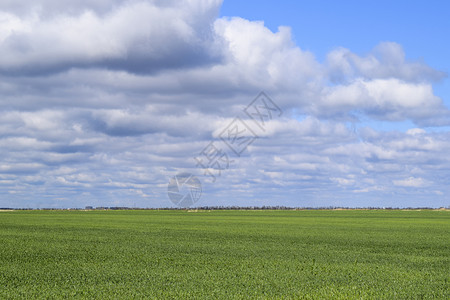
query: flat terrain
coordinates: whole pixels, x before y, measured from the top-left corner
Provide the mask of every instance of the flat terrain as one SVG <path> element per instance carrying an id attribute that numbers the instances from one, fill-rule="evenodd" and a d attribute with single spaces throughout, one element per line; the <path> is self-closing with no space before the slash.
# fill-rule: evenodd
<path id="1" fill-rule="evenodd" d="M 450 263 L 450 211 L 346 211 L 200 211 L 196 212 L 178 211 L 26 211 L 0 212 L 0 299 L 69 298 L 174 298 L 236 299 L 240 298 L 345 299 L 450 299 L 449 285 Z"/>

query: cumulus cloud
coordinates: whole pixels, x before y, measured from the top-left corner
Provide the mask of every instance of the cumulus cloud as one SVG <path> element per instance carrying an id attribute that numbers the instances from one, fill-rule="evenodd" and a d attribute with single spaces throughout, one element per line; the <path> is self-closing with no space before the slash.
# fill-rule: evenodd
<path id="1" fill-rule="evenodd" d="M 400 45 L 383 41 L 364 57 L 342 48 L 330 52 L 325 63 L 319 63 L 311 52 L 303 50 L 294 43 L 290 29 L 283 26 L 273 33 L 260 21 L 251 21 L 236 17 L 217 18 L 222 1 L 121 1 L 117 0 L 75 1 L 39 0 L 31 4 L 26 1 L 1 1 L 0 7 L 0 182 L 0 206 L 50 206 L 61 207 L 90 205 L 171 206 L 166 194 L 168 179 L 180 171 L 190 171 L 205 180 L 204 195 L 199 205 L 252 205 L 279 204 L 300 206 L 317 205 L 386 205 L 393 194 L 405 205 L 410 197 L 426 197 L 426 189 L 432 190 L 438 205 L 446 201 L 449 192 L 446 181 L 450 164 L 448 157 L 450 136 L 445 128 L 450 124 L 449 110 L 433 90 L 433 84 L 446 75 L 419 61 L 407 61 Z M 207 178 L 197 166 L 194 157 L 211 142 L 220 142 L 220 134 L 235 117 L 241 117 L 259 136 L 239 157 L 232 157 L 229 167 L 214 184 L 207 185 Z M 264 130 L 254 125 L 242 111 L 261 90 L 265 90 L 283 111 L 283 115 L 268 122 Z M 390 130 L 384 131 L 363 122 L 367 120 L 389 122 L 409 121 L 416 124 L 405 132 Z M 436 133 L 425 126 L 444 126 Z M 361 200 L 351 202 L 356 193 Z"/>
<path id="2" fill-rule="evenodd" d="M 408 177 L 410 178 L 399 180 L 395 180 L 393 181 L 394 185 L 406 187 L 423 187 L 427 185 L 428 185 L 426 181 L 424 179 L 420 178 Z"/>
<path id="3" fill-rule="evenodd" d="M 323 89 L 321 98 L 313 109 L 313 113 L 350 119 L 355 117 L 355 112 L 362 112 L 374 119 L 396 121 L 411 120 L 420 126 L 448 126 L 450 122 L 450 112 L 441 99 L 434 94 L 432 83 L 442 79 L 448 75 L 443 72 L 438 71 L 419 61 L 406 61 L 404 51 L 399 44 L 392 42 L 380 42 L 367 56 L 363 57 L 353 53 L 349 49 L 339 48 L 329 53 L 327 58 L 326 67 L 328 79 L 334 84 Z"/>
<path id="4" fill-rule="evenodd" d="M 344 85 L 340 85 L 324 88 L 323 95 L 318 104 L 313 107 L 313 114 L 349 119 L 355 111 L 362 112 L 373 119 L 393 121 L 398 121 L 411 120 L 420 125 L 437 126 L 449 125 L 450 117 L 449 111 L 444 105 L 442 99 L 434 95 L 431 84 L 427 83 L 411 83 L 402 81 L 398 79 L 383 79 L 365 80 L 358 78 L 351 83 Z"/>
<path id="5" fill-rule="evenodd" d="M 85 3 L 80 4 L 79 14 L 69 14 L 63 10 L 54 15 L 44 18 L 41 13 L 48 6 L 53 7 L 54 2 L 45 2 L 30 14 L 19 16 L 8 11 L 0 12 L 1 27 L 0 36 L 0 52 L 2 56 L 0 63 L 0 72 L 8 74 L 34 74 L 59 72 L 72 68 L 88 68 L 103 67 L 139 73 L 152 73 L 160 70 L 205 64 L 219 59 L 220 52 L 215 48 L 211 23 L 217 15 L 220 1 L 185 1 L 176 5 L 169 6 L 145 1 L 124 1 L 110 6 L 110 12 L 101 15 Z"/>
<path id="6" fill-rule="evenodd" d="M 259 86 L 264 85 L 269 90 L 277 89 L 281 90 L 285 89 L 292 90 L 293 87 L 299 88 L 299 85 L 305 85 L 319 75 L 320 69 L 318 64 L 311 53 L 303 51 L 292 43 L 291 30 L 287 27 L 279 27 L 279 31 L 274 33 L 264 26 L 263 22 L 253 22 L 240 18 L 234 18 L 228 19 L 220 19 L 215 22 L 215 30 L 217 34 L 223 38 L 227 46 L 227 58 L 232 67 L 232 72 L 237 80 L 247 85 L 254 86 Z"/>
<path id="7" fill-rule="evenodd" d="M 327 67 L 330 80 L 334 82 L 345 82 L 352 81 L 353 78 L 361 78 L 369 80 L 374 79 L 387 79 L 394 78 L 405 81 L 412 82 L 435 81 L 443 78 L 447 75 L 443 72 L 435 70 L 424 63 L 419 61 L 409 62 L 405 60 L 405 54 L 401 46 L 394 42 L 381 42 L 367 55 L 363 57 L 353 53 L 349 49 L 341 48 L 336 49 L 330 52 L 327 57 Z"/>

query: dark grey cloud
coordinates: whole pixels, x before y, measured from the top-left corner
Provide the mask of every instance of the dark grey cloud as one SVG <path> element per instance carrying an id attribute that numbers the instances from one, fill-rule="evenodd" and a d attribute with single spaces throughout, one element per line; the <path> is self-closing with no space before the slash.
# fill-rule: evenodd
<path id="1" fill-rule="evenodd" d="M 0 73 L 17 76 L 21 75 L 36 76 L 50 74 L 76 68 L 107 68 L 141 74 L 151 74 L 162 70 L 195 67 L 216 63 L 222 59 L 218 41 L 214 39 L 212 24 L 217 15 L 220 1 L 210 1 L 202 2 L 190 1 L 171 5 L 150 1 L 123 1 L 109 3 L 108 14 L 99 14 L 95 4 L 102 7 L 107 3 L 102 1 L 89 6 L 83 2 L 62 7 L 51 1 L 32 7 L 33 13 L 21 15 L 17 15 L 10 8 L 16 6 L 8 3 L 3 5 L 5 10 L 0 12 L 4 20 L 3 28 L 0 32 Z M 44 13 L 47 6 L 55 8 L 55 14 L 47 17 Z M 74 10 L 80 12 L 74 14 Z"/>
<path id="2" fill-rule="evenodd" d="M 77 1 L 63 0 L 43 0 L 30 2 L 25 0 L 3 0 L 0 4 L 0 10 L 10 12 L 22 16 L 37 13 L 51 15 L 64 13 L 65 14 L 72 14 L 77 15 L 87 10 L 92 10 L 98 12 L 107 12 L 120 5 L 132 1 L 122 0 L 81 0 Z"/>

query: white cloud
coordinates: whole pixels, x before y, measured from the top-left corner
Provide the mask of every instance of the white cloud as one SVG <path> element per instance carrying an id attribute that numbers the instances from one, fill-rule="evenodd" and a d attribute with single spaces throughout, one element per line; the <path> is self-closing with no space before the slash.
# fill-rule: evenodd
<path id="1" fill-rule="evenodd" d="M 256 86 L 265 85 L 267 90 L 278 89 L 280 90 L 285 89 L 291 90 L 305 84 L 319 75 L 321 69 L 311 53 L 303 51 L 293 44 L 291 34 L 290 28 L 286 27 L 279 27 L 279 31 L 274 33 L 264 26 L 263 22 L 253 22 L 240 18 L 234 18 L 230 19 L 219 19 L 214 23 L 216 33 L 224 39 L 225 43 L 228 47 L 228 62 L 234 66 L 233 70 L 239 81 Z"/>
<path id="2" fill-rule="evenodd" d="M 414 128 L 407 130 L 407 132 L 406 133 L 413 136 L 422 135 L 426 133 L 426 131 L 424 129 L 420 128 Z"/>
<path id="3" fill-rule="evenodd" d="M 350 81 L 354 78 L 363 78 L 367 80 L 378 79 L 387 79 L 394 78 L 405 81 L 412 82 L 418 82 L 441 79 L 447 75 L 443 72 L 437 71 L 428 66 L 424 63 L 419 61 L 409 62 L 405 61 L 405 54 L 401 46 L 394 42 L 380 42 L 367 56 L 363 57 L 359 56 L 344 48 L 339 48 L 329 53 L 327 59 L 328 71 L 332 80 L 336 82 L 343 82 Z"/>
<path id="4" fill-rule="evenodd" d="M 333 177 L 329 179 L 331 179 L 331 180 L 336 182 L 340 185 L 342 186 L 351 185 L 355 183 L 355 180 L 354 179 L 340 178 Z"/>
<path id="5" fill-rule="evenodd" d="M 443 100 L 434 95 L 431 84 L 427 83 L 415 83 L 405 82 L 398 79 L 378 79 L 370 80 L 356 79 L 348 84 L 335 86 L 324 88 L 323 96 L 319 103 L 317 103 L 312 112 L 318 115 L 322 115 L 331 117 L 336 116 L 349 119 L 353 112 L 363 112 L 368 116 L 379 120 L 398 121 L 411 120 L 418 124 L 437 125 L 446 125 L 450 124 L 450 114 L 447 108 L 443 104 Z M 433 118 L 439 118 L 438 122 Z"/>
<path id="6" fill-rule="evenodd" d="M 422 178 L 418 178 L 410 177 L 405 179 L 399 180 L 395 180 L 393 181 L 394 185 L 405 187 L 423 187 L 429 184 L 428 183 L 428 182 Z"/>
<path id="7" fill-rule="evenodd" d="M 445 126 L 435 133 L 424 125 L 449 125 L 449 111 L 433 90 L 433 83 L 444 75 L 419 61 L 407 61 L 401 47 L 394 43 L 382 43 L 364 57 L 342 48 L 332 51 L 324 64 L 319 63 L 311 52 L 305 51 L 295 44 L 288 26 L 272 32 L 263 23 L 237 18 L 216 18 L 222 1 L 65 1 L 39 0 L 31 4 L 27 1 L 1 1 L 0 7 L 0 193 L 8 194 L 8 198 L 0 198 L 0 206 L 38 206 L 131 205 L 138 199 L 138 206 L 170 206 L 165 189 L 169 177 L 180 171 L 194 172 L 204 179 L 205 196 L 199 204 L 216 205 L 276 203 L 301 206 L 348 202 L 356 191 L 366 203 L 375 204 L 395 194 L 408 198 L 418 196 L 405 187 L 433 188 L 441 204 L 450 191 L 446 180 L 450 166 L 450 138 Z M 252 124 L 241 111 L 261 90 L 266 90 L 283 111 L 283 116 L 266 123 L 265 131 L 255 128 L 259 138 L 239 157 L 230 157 L 234 161 L 215 184 L 209 186 L 193 159 L 210 141 L 218 141 L 218 135 L 237 115 Z M 357 122 L 383 120 L 387 122 L 408 121 L 416 123 L 415 127 L 405 132 L 377 129 L 376 126 Z"/>

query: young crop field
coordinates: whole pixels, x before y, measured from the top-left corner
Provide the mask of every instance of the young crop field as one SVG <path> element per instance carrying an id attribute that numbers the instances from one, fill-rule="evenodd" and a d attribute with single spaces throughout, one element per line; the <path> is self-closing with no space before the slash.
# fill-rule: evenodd
<path id="1" fill-rule="evenodd" d="M 125 211 L 20 211 L 0 212 L 0 299 L 57 299 L 61 298 L 118 299 L 142 298 L 171 299 L 275 299 L 450 299 L 449 285 L 450 263 L 450 211 L 445 211 L 323 210 L 317 211 Z"/>

